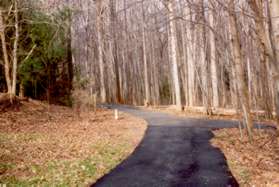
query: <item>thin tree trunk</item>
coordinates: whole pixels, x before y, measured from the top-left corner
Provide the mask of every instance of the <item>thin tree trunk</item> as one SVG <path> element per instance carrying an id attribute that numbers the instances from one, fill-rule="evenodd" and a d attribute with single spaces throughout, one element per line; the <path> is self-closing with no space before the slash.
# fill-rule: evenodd
<path id="1" fill-rule="evenodd" d="M 116 91 L 116 102 L 119 103 L 123 103 L 123 100 L 121 95 L 120 84 L 119 66 L 118 57 L 118 52 L 117 35 L 116 31 L 117 32 L 115 28 L 116 28 L 116 15 L 115 4 L 115 0 L 110 0 L 110 7 L 111 13 L 110 11 L 111 17 L 111 33 L 113 38 L 113 42 L 112 51 L 113 58 L 115 71 Z"/>
<path id="2" fill-rule="evenodd" d="M 197 27 L 200 32 L 199 40 L 198 40 L 200 43 L 199 49 L 200 47 L 200 53 L 201 71 L 201 75 L 202 93 L 202 101 L 203 105 L 205 108 L 206 113 L 209 114 L 210 107 L 209 106 L 210 102 L 209 101 L 209 96 L 208 91 L 209 93 L 208 78 L 207 80 L 208 76 L 209 78 L 207 68 L 208 70 L 208 62 L 206 56 L 207 46 L 207 42 L 206 29 L 204 24 Z M 200 18 L 202 23 L 205 23 L 204 0 L 200 0 L 199 5 L 200 6 L 199 10 Z"/>
<path id="3" fill-rule="evenodd" d="M 181 66 L 183 66 L 182 74 L 183 80 L 182 87 L 184 91 L 185 103 L 186 106 L 189 106 L 188 91 L 188 86 L 187 65 L 187 60 L 186 43 L 186 33 L 185 35 L 186 30 L 185 28 L 184 21 L 181 20 L 180 22 L 181 38 L 182 41 L 181 42 L 182 49 L 181 60 Z M 179 1 L 180 5 L 179 3 L 180 9 L 180 13 L 183 18 L 185 18 L 184 11 L 184 9 L 181 1 Z"/>
<path id="4" fill-rule="evenodd" d="M 103 51 L 104 47 L 103 46 L 102 27 L 102 14 L 103 10 L 102 4 L 102 0 L 98 0 L 98 6 L 97 25 L 97 30 L 98 48 L 98 58 L 99 62 L 100 76 L 100 84 L 101 82 L 100 88 L 101 98 L 101 102 L 104 103 L 106 102 L 106 92 L 105 85 L 104 68 Z"/>
<path id="5" fill-rule="evenodd" d="M 230 0 L 229 5 L 229 21 L 231 32 L 231 38 L 233 50 L 235 67 L 236 72 L 236 76 L 238 83 L 238 88 L 240 96 L 240 99 L 242 106 L 243 113 L 245 120 L 248 134 L 250 139 L 252 139 L 253 125 L 252 118 L 250 110 L 250 99 L 249 97 L 247 84 L 245 82 L 244 61 L 244 60 L 241 47 L 240 38 L 240 34 L 238 28 L 237 21 L 237 17 L 235 11 L 235 2 L 234 0 Z"/>
<path id="6" fill-rule="evenodd" d="M 19 26 L 18 13 L 18 9 L 17 0 L 14 1 L 14 6 L 15 22 L 15 36 L 13 50 L 13 63 L 12 80 L 12 95 L 15 96 L 16 94 L 17 77 L 17 71 L 18 59 L 17 54 L 18 48 L 19 32 Z"/>
<path id="7" fill-rule="evenodd" d="M 272 36 L 271 40 L 273 40 L 270 44 L 275 46 L 271 46 L 272 50 L 273 50 L 274 60 L 270 59 L 272 60 L 273 68 L 272 68 L 274 73 L 273 78 L 276 89 L 275 87 L 276 109 L 277 122 L 278 120 L 279 122 L 279 18 L 279 1 L 277 0 L 270 0 L 269 6 L 271 21 L 271 28 Z"/>
<path id="8" fill-rule="evenodd" d="M 70 10 L 68 10 L 67 13 L 68 13 L 67 22 L 68 23 L 67 28 L 67 36 L 66 40 L 67 44 L 67 76 L 68 86 L 67 86 L 69 90 L 68 91 L 69 95 L 73 87 L 72 83 L 73 81 L 73 67 L 72 44 L 72 14 Z M 71 7 L 71 3 L 70 0 L 67 0 L 66 3 L 68 7 Z"/>
<path id="9" fill-rule="evenodd" d="M 159 104 L 160 97 L 159 92 L 159 88 L 158 71 L 156 56 L 156 53 L 154 47 L 154 43 L 152 39 L 151 44 L 151 53 L 152 57 L 150 58 L 153 60 L 151 60 L 153 68 L 153 78 L 154 82 L 153 80 L 154 88 L 153 86 L 154 92 L 154 103 L 155 105 L 159 105 L 160 103 Z"/>
<path id="10" fill-rule="evenodd" d="M 4 18 L 3 17 L 2 9 L 0 9 L 0 35 L 2 43 L 2 47 L 4 60 L 5 76 L 5 78 L 7 86 L 7 90 L 9 94 L 12 94 L 12 82 L 10 76 L 10 64 L 7 49 L 6 43 L 5 30 Z"/>
<path id="11" fill-rule="evenodd" d="M 142 0 L 142 39 L 143 53 L 144 69 L 144 75 L 145 91 L 145 103 L 144 101 L 145 106 L 148 106 L 150 103 L 150 88 L 148 74 L 147 56 L 146 53 L 146 41 L 145 24 L 145 18 L 144 7 L 143 2 L 145 1 Z"/>

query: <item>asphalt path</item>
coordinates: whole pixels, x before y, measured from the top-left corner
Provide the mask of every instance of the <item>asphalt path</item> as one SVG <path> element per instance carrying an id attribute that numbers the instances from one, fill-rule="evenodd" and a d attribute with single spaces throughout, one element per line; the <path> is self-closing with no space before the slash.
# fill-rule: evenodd
<path id="1" fill-rule="evenodd" d="M 112 105 L 108 108 L 116 108 L 121 111 L 125 112 L 144 119 L 148 122 L 148 127 L 142 141 L 131 155 L 124 161 L 109 173 L 97 181 L 92 187 L 182 187 L 199 187 L 210 186 L 214 187 L 233 186 L 240 186 L 230 171 L 225 157 L 221 150 L 212 146 L 209 140 L 214 137 L 212 130 L 216 129 L 238 127 L 238 122 L 234 121 L 198 119 L 194 119 L 179 117 L 163 113 L 137 109 L 132 107 Z"/>

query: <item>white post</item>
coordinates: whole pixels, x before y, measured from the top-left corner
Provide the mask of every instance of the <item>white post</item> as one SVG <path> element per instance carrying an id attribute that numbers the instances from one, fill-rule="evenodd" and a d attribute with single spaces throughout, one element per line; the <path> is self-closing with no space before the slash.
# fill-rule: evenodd
<path id="1" fill-rule="evenodd" d="M 115 116 L 115 120 L 118 120 L 119 119 L 118 110 L 116 108 L 114 111 Z"/>

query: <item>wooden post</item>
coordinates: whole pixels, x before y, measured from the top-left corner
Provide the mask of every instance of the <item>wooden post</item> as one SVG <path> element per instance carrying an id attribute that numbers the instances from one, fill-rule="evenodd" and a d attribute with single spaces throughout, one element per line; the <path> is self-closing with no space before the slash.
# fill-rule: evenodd
<path id="1" fill-rule="evenodd" d="M 119 118 L 118 110 L 116 108 L 114 111 L 115 116 L 115 120 L 118 120 Z"/>

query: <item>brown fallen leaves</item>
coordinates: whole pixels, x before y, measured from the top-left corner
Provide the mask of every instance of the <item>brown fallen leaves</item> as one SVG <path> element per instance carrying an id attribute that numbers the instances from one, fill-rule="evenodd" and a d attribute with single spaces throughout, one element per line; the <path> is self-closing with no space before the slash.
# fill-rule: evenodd
<path id="1" fill-rule="evenodd" d="M 100 109 L 95 112 L 83 112 L 79 118 L 72 109 L 65 107 L 44 104 L 37 101 L 32 101 L 28 102 L 23 102 L 19 111 L 9 111 L 4 113 L 0 113 L 0 183 L 6 183 L 20 185 L 79 185 L 87 184 L 93 182 L 114 167 L 131 153 L 143 137 L 146 127 L 146 123 L 142 120 L 120 112 L 120 120 L 115 120 L 113 111 Z"/>
<path id="2" fill-rule="evenodd" d="M 233 174 L 241 186 L 254 186 L 258 187 L 265 186 L 275 187 L 279 186 L 279 137 L 276 131 L 270 130 L 256 130 L 254 134 L 254 142 L 249 143 L 247 137 L 240 138 L 240 133 L 238 129 L 223 129 L 221 130 L 214 131 L 215 136 L 211 141 L 213 145 L 221 149 L 221 150 L 225 155 L 230 168 Z"/>

